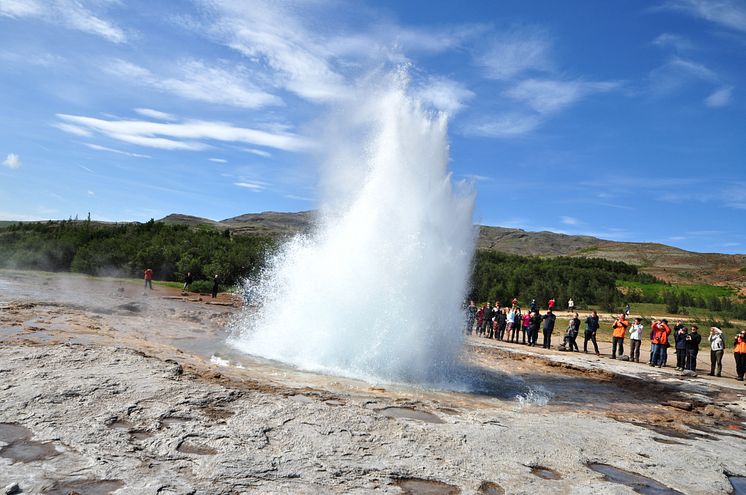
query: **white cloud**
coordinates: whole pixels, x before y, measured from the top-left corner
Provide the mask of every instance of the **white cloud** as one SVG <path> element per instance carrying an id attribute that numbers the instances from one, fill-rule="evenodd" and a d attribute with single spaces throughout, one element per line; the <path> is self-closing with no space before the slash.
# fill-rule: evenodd
<path id="1" fill-rule="evenodd" d="M 652 43 L 657 46 L 662 47 L 670 46 L 679 51 L 685 51 L 692 50 L 694 47 L 693 43 L 687 38 L 679 35 L 668 33 L 663 33 L 654 39 Z"/>
<path id="2" fill-rule="evenodd" d="M 208 158 L 209 161 L 216 163 L 227 163 L 227 160 L 219 158 Z"/>
<path id="3" fill-rule="evenodd" d="M 177 120 L 175 116 L 169 113 L 159 111 L 151 109 L 145 108 L 135 108 L 134 111 L 139 114 L 148 117 L 153 118 L 158 120 L 171 121 Z"/>
<path id="4" fill-rule="evenodd" d="M 485 118 L 477 122 L 473 122 L 466 125 L 463 130 L 466 135 L 496 138 L 508 138 L 520 136 L 529 133 L 538 127 L 542 121 L 538 116 L 522 113 L 509 113 Z"/>
<path id="5" fill-rule="evenodd" d="M 263 190 L 265 188 L 262 184 L 254 182 L 237 182 L 233 184 L 235 185 L 244 188 L 249 189 L 256 192 Z"/>
<path id="6" fill-rule="evenodd" d="M 477 57 L 477 63 L 484 68 L 486 77 L 498 80 L 509 80 L 529 71 L 544 71 L 550 69 L 549 53 L 551 45 L 548 39 L 543 35 L 536 33 L 514 32 L 492 41 L 488 46 L 484 53 Z"/>
<path id="7" fill-rule="evenodd" d="M 709 107 L 715 108 L 722 107 L 727 105 L 731 102 L 732 98 L 732 87 L 723 87 L 716 90 L 708 96 L 705 100 L 705 104 Z"/>
<path id="8" fill-rule="evenodd" d="M 611 82 L 593 82 L 548 80 L 526 79 L 505 92 L 507 96 L 527 104 L 534 110 L 541 114 L 547 114 L 559 111 L 571 105 L 581 99 L 591 94 L 611 91 L 619 87 L 619 83 Z"/>
<path id="9" fill-rule="evenodd" d="M 123 43 L 128 39 L 123 30 L 110 22 L 95 15 L 87 8 L 81 0 L 49 0 L 45 1 L 29 0 L 3 0 L 0 4 L 0 15 L 15 18 L 35 17 L 50 23 L 95 35 L 116 43 Z M 87 2 L 100 5 L 106 2 Z"/>
<path id="10" fill-rule="evenodd" d="M 2 163 L 2 165 L 7 167 L 11 169 L 18 169 L 21 165 L 21 161 L 18 155 L 14 153 L 9 153 L 5 159 Z"/>
<path id="11" fill-rule="evenodd" d="M 58 118 L 65 122 L 121 141 L 148 147 L 177 150 L 200 150 L 209 147 L 197 140 L 212 140 L 226 142 L 237 142 L 296 152 L 309 149 L 311 145 L 307 140 L 295 134 L 284 132 L 273 133 L 261 130 L 238 127 L 222 122 L 198 121 L 188 121 L 177 123 L 168 123 L 132 120 L 107 120 L 91 117 L 61 114 L 57 114 Z"/>
<path id="12" fill-rule="evenodd" d="M 250 74 L 244 67 L 238 66 L 229 71 L 222 68 L 207 66 L 198 60 L 188 60 L 177 63 L 173 70 L 177 77 L 161 77 L 154 74 L 150 70 L 123 60 L 115 60 L 104 68 L 109 73 L 126 80 L 189 99 L 204 102 L 234 106 L 244 108 L 259 108 L 271 105 L 279 105 L 283 103 L 280 98 L 255 87 L 246 81 Z M 146 109 L 139 109 L 138 113 L 163 120 L 164 115 L 172 118 L 169 114 Z"/>
<path id="13" fill-rule="evenodd" d="M 446 78 L 430 78 L 424 85 L 417 90 L 417 94 L 423 101 L 431 104 L 437 109 L 452 115 L 456 113 L 464 107 L 464 103 L 472 98 L 476 95 L 460 83 Z"/>
<path id="14" fill-rule="evenodd" d="M 90 190 L 88 190 L 87 193 L 88 196 L 95 196 L 95 192 L 94 192 Z"/>
<path id="15" fill-rule="evenodd" d="M 561 216 L 560 219 L 561 219 L 561 223 L 567 225 L 577 225 L 580 223 L 579 220 L 573 217 L 567 216 Z"/>
<path id="16" fill-rule="evenodd" d="M 58 122 L 51 125 L 52 126 L 67 133 L 77 135 L 83 137 L 88 137 L 92 136 L 92 132 L 84 128 L 70 124 Z"/>
<path id="17" fill-rule="evenodd" d="M 105 151 L 132 157 L 141 158 L 152 158 L 151 156 L 147 155 L 129 152 L 124 151 L 103 146 L 95 144 L 89 143 L 82 143 L 86 146 L 92 149 L 100 151 Z"/>
<path id="18" fill-rule="evenodd" d="M 266 158 L 268 158 L 272 156 L 269 152 L 262 150 L 251 148 L 241 148 L 242 151 L 259 156 Z"/>
<path id="19" fill-rule="evenodd" d="M 739 31 L 746 31 L 746 5 L 742 1 L 726 0 L 669 0 L 665 5 L 665 7 L 685 12 L 693 16 Z"/>

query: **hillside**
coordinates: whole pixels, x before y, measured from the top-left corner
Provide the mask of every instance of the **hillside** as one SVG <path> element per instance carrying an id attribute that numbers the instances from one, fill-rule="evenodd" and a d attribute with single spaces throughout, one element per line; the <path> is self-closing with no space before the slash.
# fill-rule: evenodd
<path id="1" fill-rule="evenodd" d="M 589 236 L 575 236 L 550 232 L 529 232 L 519 229 L 485 226 L 480 226 L 477 248 L 485 250 L 522 255 L 585 257 L 621 261 L 639 266 L 643 271 L 669 282 L 689 283 L 725 284 L 742 288 L 746 287 L 746 255 L 736 255 L 691 252 L 663 244 L 609 241 Z M 308 231 L 313 226 L 313 211 L 294 213 L 265 212 L 253 214 L 246 214 L 216 222 L 211 220 L 183 215 L 172 214 L 158 221 L 173 223 L 197 224 L 202 223 L 229 229 L 237 235 L 262 235 L 282 237 Z"/>

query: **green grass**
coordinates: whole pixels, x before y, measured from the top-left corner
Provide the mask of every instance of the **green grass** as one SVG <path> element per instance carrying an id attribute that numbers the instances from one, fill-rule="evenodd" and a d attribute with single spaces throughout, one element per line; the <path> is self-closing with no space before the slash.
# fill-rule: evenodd
<path id="1" fill-rule="evenodd" d="M 713 297 L 732 297 L 734 293 L 733 289 L 726 287 L 703 284 L 676 284 L 654 283 L 645 283 L 629 281 L 617 281 L 617 288 L 635 289 L 641 291 L 643 295 L 646 299 L 661 297 L 664 291 L 686 292 L 693 297 L 701 297 L 705 299 Z"/>

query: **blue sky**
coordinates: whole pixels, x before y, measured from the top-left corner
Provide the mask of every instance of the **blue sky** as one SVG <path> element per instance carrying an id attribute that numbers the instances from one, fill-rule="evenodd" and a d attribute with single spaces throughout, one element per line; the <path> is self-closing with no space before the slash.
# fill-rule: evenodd
<path id="1" fill-rule="evenodd" d="M 308 210 L 316 207 L 317 171 L 309 152 L 314 146 L 308 128 L 371 70 L 408 65 L 412 89 L 430 105 L 450 115 L 451 168 L 456 179 L 474 180 L 477 188 L 476 223 L 589 235 L 615 240 L 665 243 L 696 251 L 746 253 L 746 2 L 741 0 L 477 1 L 462 2 L 236 1 L 0 0 L 0 219 L 34 220 L 92 215 L 93 219 L 143 221 L 177 212 L 220 220 L 247 212 Z"/>

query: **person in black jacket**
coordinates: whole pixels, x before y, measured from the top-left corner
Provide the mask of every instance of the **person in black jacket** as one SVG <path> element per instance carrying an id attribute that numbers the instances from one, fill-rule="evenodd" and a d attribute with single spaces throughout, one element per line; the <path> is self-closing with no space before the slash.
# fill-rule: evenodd
<path id="1" fill-rule="evenodd" d="M 502 341 L 503 340 L 506 327 L 506 322 L 507 318 L 506 314 L 507 312 L 507 308 L 503 308 L 502 310 L 498 312 L 496 317 L 497 329 L 497 338 Z"/>
<path id="2" fill-rule="evenodd" d="M 697 356 L 701 340 L 701 336 L 698 332 L 698 328 L 696 325 L 692 325 L 691 330 L 686 339 L 686 360 L 685 369 L 696 372 Z"/>
<path id="3" fill-rule="evenodd" d="M 543 347 L 547 349 L 551 348 L 551 337 L 555 326 L 556 318 L 551 309 L 541 318 L 544 322 L 543 329 L 543 334 L 544 338 L 543 343 Z"/>
<path id="4" fill-rule="evenodd" d="M 584 352 L 587 353 L 588 352 L 587 348 L 589 339 L 593 343 L 595 350 L 596 355 L 600 354 L 596 339 L 596 333 L 599 327 L 599 318 L 596 311 L 593 311 L 591 315 L 586 318 L 586 327 L 584 335 Z"/>
<path id="5" fill-rule="evenodd" d="M 674 328 L 674 337 L 677 360 L 676 370 L 684 370 L 686 366 L 686 351 L 687 347 L 686 343 L 689 338 L 688 330 L 680 321 Z"/>
<path id="6" fill-rule="evenodd" d="M 538 333 L 542 320 L 542 316 L 537 312 L 533 312 L 531 315 L 529 330 L 529 346 L 535 346 L 538 339 Z"/>
<path id="7" fill-rule="evenodd" d="M 219 276 L 216 274 L 214 277 L 213 281 L 212 294 L 212 298 L 216 298 L 219 290 Z"/>

